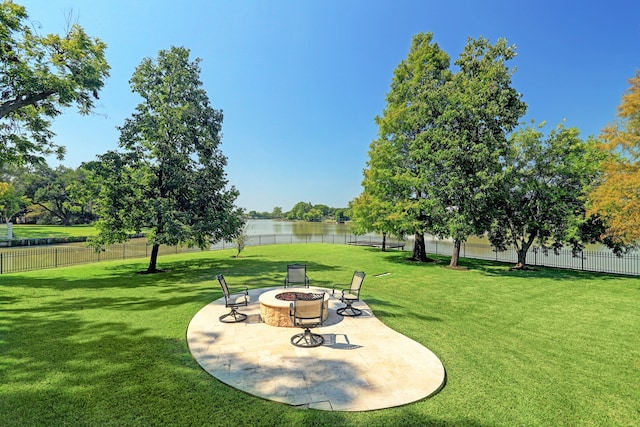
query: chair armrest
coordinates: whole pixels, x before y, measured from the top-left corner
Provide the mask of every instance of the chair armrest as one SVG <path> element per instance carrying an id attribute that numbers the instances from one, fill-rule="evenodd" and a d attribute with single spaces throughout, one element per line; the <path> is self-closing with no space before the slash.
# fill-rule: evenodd
<path id="1" fill-rule="evenodd" d="M 233 289 L 229 289 L 229 295 L 237 295 L 242 294 L 246 296 L 248 296 L 248 287 L 243 287 L 241 288 Z"/>
<path id="2" fill-rule="evenodd" d="M 330 294 L 334 295 L 336 290 L 337 291 L 341 292 L 340 291 L 344 294 L 345 289 L 346 290 L 348 291 L 349 289 L 343 287 L 347 285 L 341 284 L 337 284 L 339 285 L 334 285 L 332 289 L 332 293 Z"/>
<path id="3" fill-rule="evenodd" d="M 345 297 L 345 295 L 350 295 L 353 297 L 348 299 L 354 299 L 352 298 L 359 299 L 359 293 L 352 293 L 352 292 L 351 288 L 347 288 L 342 290 L 341 299 Z"/>

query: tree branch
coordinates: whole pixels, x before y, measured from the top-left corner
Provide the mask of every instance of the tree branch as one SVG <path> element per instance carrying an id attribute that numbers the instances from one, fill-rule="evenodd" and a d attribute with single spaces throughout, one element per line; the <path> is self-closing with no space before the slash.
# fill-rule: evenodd
<path id="1" fill-rule="evenodd" d="M 22 98 L 16 98 L 12 100 L 5 102 L 0 105 L 0 119 L 1 119 L 13 112 L 23 107 L 34 104 L 39 101 L 43 100 L 47 98 L 55 93 L 55 91 L 47 91 L 38 93 Z"/>

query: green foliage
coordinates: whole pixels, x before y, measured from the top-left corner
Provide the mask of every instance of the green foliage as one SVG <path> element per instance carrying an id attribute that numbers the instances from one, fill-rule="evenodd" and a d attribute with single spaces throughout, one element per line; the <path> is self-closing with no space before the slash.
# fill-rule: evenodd
<path id="1" fill-rule="evenodd" d="M 0 217 L 6 222 L 10 222 L 11 218 L 25 208 L 28 202 L 26 198 L 18 194 L 15 188 L 15 186 L 8 182 L 0 182 Z"/>
<path id="2" fill-rule="evenodd" d="M 190 63 L 188 48 L 173 47 L 159 52 L 157 60 L 147 58 L 137 67 L 130 81 L 132 89 L 143 98 L 136 111 L 121 127 L 120 146 L 125 153 L 109 152 L 99 157 L 100 161 L 87 165 L 102 181 L 99 204 L 100 219 L 97 224 L 101 234 L 92 242 L 97 246 L 126 240 L 130 232 L 140 232 L 145 226 L 150 228 L 149 241 L 153 246 L 148 272 L 155 272 L 158 245 L 185 245 L 206 248 L 212 243 L 237 236 L 244 223 L 242 211 L 233 204 L 239 193 L 234 187 L 228 188 L 225 172 L 226 158 L 219 148 L 222 122 L 222 112 L 211 107 L 200 78 L 199 58 Z"/>
<path id="3" fill-rule="evenodd" d="M 62 166 L 53 169 L 42 163 L 27 171 L 24 176 L 24 188 L 25 196 L 29 198 L 32 204 L 38 205 L 60 224 L 67 225 L 78 223 L 88 223 L 94 220 L 95 216 L 91 210 L 93 190 L 93 184 L 86 170 L 81 168 L 75 169 Z M 52 219 L 49 223 L 55 223 Z"/>
<path id="4" fill-rule="evenodd" d="M 456 72 L 450 71 L 450 57 L 434 43 L 432 33 L 422 33 L 414 36 L 407 59 L 402 61 L 395 70 L 383 115 L 375 118 L 379 128 L 378 139 L 370 144 L 368 167 L 365 171 L 363 184 L 364 192 L 351 205 L 357 229 L 402 234 L 415 233 L 417 243 L 422 241 L 425 232 L 456 240 L 457 246 L 470 235 L 484 233 L 490 222 L 490 204 L 497 185 L 495 176 L 501 169 L 500 159 L 508 151 L 507 133 L 514 129 L 526 108 L 519 95 L 511 86 L 511 72 L 504 63 L 515 56 L 515 48 L 507 45 L 503 38 L 493 45 L 483 38 L 470 39 L 455 65 L 460 69 Z M 424 245 L 415 245 L 414 259 L 425 260 Z M 451 262 L 455 267 L 459 255 L 457 251 Z"/>
<path id="5" fill-rule="evenodd" d="M 277 219 L 282 219 L 284 216 L 283 212 L 282 207 L 274 207 L 274 208 L 271 214 L 272 218 Z"/>
<path id="6" fill-rule="evenodd" d="M 323 204 L 314 205 L 308 202 L 298 202 L 290 211 L 286 213 L 286 219 L 293 220 L 302 220 L 315 222 L 320 221 L 326 218 L 333 217 L 337 219 L 336 214 L 337 209 Z M 277 218 L 275 214 L 279 212 L 275 211 L 280 208 L 279 214 L 282 215 L 281 208 L 276 207 L 274 211 L 274 218 Z"/>
<path id="7" fill-rule="evenodd" d="M 435 234 L 452 238 L 458 242 L 465 241 L 469 235 L 484 233 L 491 221 L 492 202 L 499 187 L 500 172 L 502 168 L 501 159 L 507 152 L 509 146 L 507 134 L 517 126 L 519 118 L 526 112 L 526 106 L 521 100 L 521 96 L 511 85 L 511 72 L 505 63 L 515 57 L 515 46 L 508 46 L 505 39 L 500 39 L 494 46 L 482 37 L 476 40 L 470 39 L 456 63 L 460 70 L 454 75 L 451 84 L 445 87 L 447 104 L 436 124 L 437 137 L 430 140 L 431 146 L 424 147 L 424 157 L 430 160 L 426 178 L 429 183 L 428 197 L 444 208 L 442 219 L 434 228 Z M 456 265 L 456 254 L 452 259 L 452 266 Z"/>
<path id="8" fill-rule="evenodd" d="M 235 238 L 234 243 L 237 249 L 236 258 L 240 256 L 241 252 L 244 250 L 250 238 L 248 227 L 246 224 L 239 232 Z"/>
<path id="9" fill-rule="evenodd" d="M 269 219 L 273 218 L 272 214 L 268 212 L 258 212 L 254 210 L 250 210 L 246 215 L 248 218 L 255 219 Z"/>
<path id="10" fill-rule="evenodd" d="M 312 209 L 313 205 L 310 203 L 302 202 L 298 202 L 287 214 L 287 219 L 293 220 L 298 219 L 304 219 L 304 215 Z"/>
<path id="11" fill-rule="evenodd" d="M 504 168 L 500 176 L 502 187 L 493 204 L 492 217 L 494 221 L 489 236 L 491 243 L 500 251 L 513 244 L 518 252 L 518 268 L 525 268 L 527 250 L 536 240 L 539 246 L 560 249 L 567 243 L 572 244 L 575 251 L 583 248 L 581 232 L 585 218 L 584 198 L 589 187 L 599 174 L 598 167 L 600 156 L 594 141 L 583 142 L 579 137 L 579 130 L 559 125 L 545 138 L 541 130 L 542 125 L 537 128 L 529 127 L 521 129 L 512 135 L 510 150 L 504 158 Z"/>
<path id="12" fill-rule="evenodd" d="M 104 53 L 107 46 L 99 39 L 89 37 L 80 26 L 73 24 L 63 36 L 51 34 L 41 36 L 33 31 L 25 7 L 6 0 L 0 3 L 0 166 L 6 163 L 42 163 L 44 155 L 55 154 L 61 159 L 65 150 L 51 141 L 54 134 L 50 130 L 50 120 L 61 113 L 60 109 L 75 104 L 81 114 L 88 114 L 92 109 L 99 92 L 109 74 L 109 68 Z"/>
<path id="13" fill-rule="evenodd" d="M 336 221 L 341 222 L 347 221 L 349 218 L 349 214 L 347 209 L 336 209 L 335 211 L 335 215 Z"/>
<path id="14" fill-rule="evenodd" d="M 306 221 L 313 222 L 320 222 L 322 219 L 322 211 L 316 208 L 313 208 L 307 212 L 303 215 L 303 219 Z"/>
<path id="15" fill-rule="evenodd" d="M 640 388 L 638 374 L 640 317 L 637 313 L 639 278 L 545 269 L 533 272 L 511 271 L 503 264 L 462 259 L 465 272 L 445 268 L 447 257 L 430 264 L 407 262 L 405 254 L 344 245 L 309 244 L 250 247 L 250 256 L 233 258 L 234 249 L 162 257 L 168 272 L 162 275 L 135 275 L 145 261 L 120 261 L 0 276 L 5 307 L 1 315 L 0 364 L 0 412 L 3 426 L 60 425 L 172 425 L 271 426 L 275 425 L 356 426 L 438 425 L 443 426 L 582 426 L 639 425 Z M 356 267 L 368 272 L 361 296 L 381 322 L 432 350 L 443 362 L 449 379 L 443 390 L 432 398 L 386 410 L 355 412 L 307 410 L 261 399 L 235 389 L 210 376 L 193 360 L 185 341 L 185 329 L 192 317 L 204 306 L 223 296 L 214 276 L 220 273 L 249 288 L 277 286 L 290 260 L 306 260 L 312 282 L 327 287 L 348 281 Z M 272 344 L 291 348 L 288 341 Z M 312 362 L 321 368 L 323 361 L 314 358 Z"/>

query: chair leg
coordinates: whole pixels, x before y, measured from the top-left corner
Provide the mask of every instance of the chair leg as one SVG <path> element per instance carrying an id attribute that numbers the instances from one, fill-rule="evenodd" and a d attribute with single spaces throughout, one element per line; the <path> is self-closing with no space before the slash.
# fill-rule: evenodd
<path id="1" fill-rule="evenodd" d="M 363 312 L 359 309 L 352 307 L 352 301 L 344 301 L 346 305 L 345 307 L 340 308 L 336 310 L 336 313 L 343 316 L 360 316 Z"/>
<path id="2" fill-rule="evenodd" d="M 309 328 L 305 328 L 304 332 L 295 335 L 291 337 L 291 342 L 294 346 L 301 347 L 316 347 L 322 345 L 324 342 L 324 337 L 319 334 L 312 333 Z"/>
<path id="3" fill-rule="evenodd" d="M 248 316 L 246 314 L 240 313 L 238 312 L 236 307 L 233 307 L 230 312 L 219 317 L 219 320 L 224 323 L 233 323 L 240 322 L 246 320 Z M 229 319 L 226 319 L 230 317 L 234 319 L 233 320 Z"/>

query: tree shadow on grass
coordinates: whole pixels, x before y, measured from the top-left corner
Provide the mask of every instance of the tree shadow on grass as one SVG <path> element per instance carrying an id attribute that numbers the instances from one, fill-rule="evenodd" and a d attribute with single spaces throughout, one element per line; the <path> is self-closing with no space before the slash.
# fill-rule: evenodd
<path id="1" fill-rule="evenodd" d="M 182 419 L 185 425 L 207 425 L 214 419 L 241 419 L 244 414 L 259 422 L 257 415 L 267 410 L 275 416 L 283 411 L 248 395 L 238 392 L 210 379 L 192 359 L 182 337 L 158 336 L 157 332 L 142 328 L 132 327 L 129 323 L 87 321 L 78 316 L 60 315 L 47 318 L 21 314 L 5 321 L 5 334 L 11 344 L 0 345 L 1 352 L 10 362 L 7 369 L 0 373 L 2 396 L 0 407 L 4 422 L 11 420 L 14 425 L 111 425 L 174 425 Z M 246 414 L 247 405 L 257 408 L 255 414 Z"/>
<path id="2" fill-rule="evenodd" d="M 16 274 L 7 277 L 2 286 L 25 289 L 0 299 L 0 304 L 6 307 L 7 311 L 17 313 L 32 310 L 21 303 L 32 298 L 32 288 L 43 291 L 37 308 L 39 312 L 54 313 L 64 311 L 74 311 L 98 308 L 113 311 L 136 311 L 172 307 L 193 303 L 204 304 L 222 298 L 222 291 L 216 279 L 216 274 L 224 274 L 231 287 L 263 288 L 281 286 L 286 273 L 286 263 L 270 261 L 264 258 L 238 259 L 200 258 L 164 262 L 168 271 L 164 273 L 151 275 L 138 275 L 131 264 L 97 265 L 96 274 L 85 277 L 57 275 L 50 278 Z M 337 270 L 337 267 L 319 263 L 307 263 L 308 272 Z M 329 281 L 319 281 L 311 279 L 311 285 L 321 287 L 330 285 Z M 58 296 L 49 291 L 61 292 Z"/>
<path id="3" fill-rule="evenodd" d="M 23 287 L 25 291 L 5 302 L 16 306 L 0 318 L 0 358 L 7 369 L 0 370 L 0 412 L 9 425 L 97 424 L 198 425 L 237 425 L 238 421 L 253 425 L 353 424 L 358 420 L 369 419 L 369 415 L 318 411 L 304 411 L 250 396 L 215 380 L 197 366 L 188 350 L 183 335 L 187 320 L 201 305 L 222 296 L 214 274 L 225 273 L 236 283 L 256 287 L 280 286 L 286 271 L 286 263 L 269 261 L 259 257 L 237 259 L 198 258 L 164 263 L 170 271 L 165 274 L 142 278 L 125 265 L 106 266 L 107 275 L 101 274 L 86 279 L 57 277 L 53 280 L 11 275 L 12 286 Z M 398 419 L 414 425 L 459 425 L 460 419 L 454 422 L 428 417 L 415 404 L 372 413 L 370 420 L 385 425 L 397 424 Z M 312 285 L 321 287 L 323 282 L 314 283 L 313 272 L 340 270 L 337 266 L 306 262 Z M 35 298 L 31 288 L 42 294 L 43 298 Z M 481 425 L 473 420 L 466 420 L 466 425 Z"/>
<path id="4" fill-rule="evenodd" d="M 239 425 L 349 425 L 362 422 L 383 425 L 460 425 L 460 418 L 450 421 L 428 416 L 420 407 L 424 401 L 396 408 L 359 414 L 306 410 L 265 400 L 235 389 L 217 380 L 200 368 L 192 357 L 183 338 L 143 327 L 132 326 L 132 322 L 91 321 L 81 316 L 64 314 L 46 317 L 27 314 L 2 319 L 3 333 L 8 340 L 0 344 L 0 354 L 8 362 L 0 374 L 0 411 L 3 415 L 3 425 Z M 265 376 L 282 374 L 278 368 L 268 368 L 275 372 L 263 372 Z M 465 420 L 464 425 L 477 426 L 482 424 L 475 420 Z M 362 369 L 357 364 L 350 369 Z"/>
<path id="5" fill-rule="evenodd" d="M 411 252 L 401 251 L 387 251 L 383 252 L 372 248 L 368 248 L 364 251 L 372 252 L 376 252 L 383 257 L 386 261 L 397 264 L 411 266 L 420 266 L 425 268 L 442 266 L 443 264 L 442 257 L 430 255 L 428 260 L 423 262 L 414 260 L 411 256 Z"/>
<path id="6" fill-rule="evenodd" d="M 540 266 L 531 266 L 526 270 L 513 269 L 513 263 L 508 263 L 488 260 L 469 258 L 459 258 L 459 267 L 451 271 L 458 271 L 481 272 L 488 275 L 499 277 L 528 278 L 575 281 L 594 280 L 605 280 L 627 278 L 632 278 L 629 276 L 606 273 L 582 271 Z M 411 260 L 400 254 L 395 254 L 387 253 L 386 260 L 395 263 L 403 265 L 418 267 L 422 269 L 441 268 L 447 268 L 451 258 L 450 256 L 436 255 L 429 255 L 429 257 L 434 259 L 434 262 L 419 262 Z"/>
<path id="7" fill-rule="evenodd" d="M 96 271 L 101 272 L 95 276 L 81 277 L 72 277 L 57 275 L 53 278 L 43 277 L 35 277 L 31 275 L 13 274 L 4 280 L 3 286 L 12 287 L 45 288 L 58 290 L 119 288 L 166 287 L 172 290 L 177 285 L 191 285 L 204 282 L 215 281 L 217 273 L 240 278 L 241 284 L 252 288 L 282 285 L 286 272 L 286 263 L 281 261 L 274 262 L 261 257 L 224 259 L 216 258 L 199 258 L 193 259 L 168 261 L 163 264 L 165 272 L 156 274 L 139 275 L 131 263 L 108 265 L 96 264 Z M 313 286 L 323 286 L 329 281 L 319 281 L 313 283 L 312 271 L 328 271 L 341 269 L 337 267 L 313 262 L 307 262 L 307 272 L 310 277 Z"/>
<path id="8" fill-rule="evenodd" d="M 579 281 L 594 280 L 606 280 L 626 278 L 632 278 L 631 276 L 619 275 L 608 273 L 584 271 L 541 266 L 529 266 L 525 269 L 514 269 L 512 263 L 506 263 L 493 261 L 464 258 L 464 264 L 471 270 L 480 271 L 488 275 L 500 277 L 547 279 L 554 280 Z"/>

